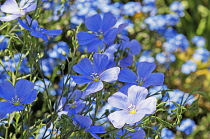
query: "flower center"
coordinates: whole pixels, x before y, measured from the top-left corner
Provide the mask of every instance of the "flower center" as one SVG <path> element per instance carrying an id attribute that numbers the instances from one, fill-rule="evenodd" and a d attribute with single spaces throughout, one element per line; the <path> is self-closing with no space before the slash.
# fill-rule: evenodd
<path id="1" fill-rule="evenodd" d="M 20 105 L 20 100 L 16 95 L 15 98 L 12 98 L 12 104 L 16 106 Z"/>
<path id="2" fill-rule="evenodd" d="M 138 85 L 140 85 L 144 84 L 144 81 L 142 79 L 138 79 L 140 80 L 137 80 Z"/>
<path id="3" fill-rule="evenodd" d="M 104 38 L 104 35 L 102 33 L 98 35 L 99 40 L 100 39 Z"/>
<path id="4" fill-rule="evenodd" d="M 93 81 L 96 82 L 100 80 L 100 78 L 98 74 L 99 73 L 92 73 L 91 76 Z"/>
<path id="5" fill-rule="evenodd" d="M 137 111 L 135 107 L 135 105 L 131 104 L 128 108 L 130 114 L 134 114 L 138 112 Z"/>
<path id="6" fill-rule="evenodd" d="M 19 10 L 19 14 L 21 15 L 25 15 L 25 10 L 21 8 Z"/>
<path id="7" fill-rule="evenodd" d="M 136 109 L 132 109 L 128 112 L 131 114 L 135 114 L 137 112 Z"/>

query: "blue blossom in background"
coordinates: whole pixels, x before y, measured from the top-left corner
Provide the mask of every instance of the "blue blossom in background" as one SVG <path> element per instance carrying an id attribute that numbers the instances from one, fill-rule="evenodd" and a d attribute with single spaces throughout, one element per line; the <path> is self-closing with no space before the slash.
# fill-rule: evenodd
<path id="1" fill-rule="evenodd" d="M 166 128 L 163 128 L 161 131 L 161 139 L 174 139 L 175 137 L 174 133 L 170 130 Z"/>
<path id="2" fill-rule="evenodd" d="M 121 92 L 117 92 L 108 98 L 108 103 L 114 107 L 121 109 L 123 110 L 116 111 L 110 114 L 109 114 L 108 118 L 115 128 L 121 128 L 126 124 L 132 125 L 133 124 L 140 121 L 146 114 L 152 114 L 156 109 L 156 98 L 154 97 L 150 97 L 146 99 L 145 99 L 148 94 L 148 92 L 146 88 L 134 85 L 129 88 L 127 94 L 129 95 L 126 95 Z"/>
<path id="3" fill-rule="evenodd" d="M 11 14 L 3 17 L 0 17 L 0 20 L 3 21 L 10 21 L 18 18 L 19 17 L 23 16 L 27 13 L 35 10 L 36 8 L 36 4 L 37 6 L 36 2 L 33 1 L 35 0 L 21 0 L 19 6 L 15 0 L 8 0 L 2 5 L 1 6 L 1 11 L 5 13 L 9 13 Z"/>
<path id="4" fill-rule="evenodd" d="M 176 15 L 178 14 L 166 14 L 165 18 L 166 18 L 167 25 L 170 26 L 175 26 L 180 20 L 178 16 Z"/>
<path id="5" fill-rule="evenodd" d="M 179 1 L 175 1 L 170 5 L 169 9 L 170 7 L 170 10 L 175 12 L 178 16 L 183 17 L 185 15 L 184 10 L 184 5 Z"/>
<path id="6" fill-rule="evenodd" d="M 193 58 L 197 61 L 207 62 L 209 59 L 210 53 L 207 49 L 203 48 L 198 48 L 197 50 L 196 48 L 194 55 L 193 53 Z"/>
<path id="7" fill-rule="evenodd" d="M 150 30 L 162 31 L 166 26 L 166 22 L 167 23 L 165 19 L 165 15 L 156 15 L 154 16 L 150 16 L 146 18 L 144 22 L 147 24 L 148 24 Z"/>
<path id="8" fill-rule="evenodd" d="M 2 61 L 3 65 L 4 65 L 4 69 L 7 71 L 14 72 L 16 71 L 16 68 L 19 72 L 23 73 L 27 73 L 26 74 L 30 73 L 30 69 L 27 64 L 28 62 L 27 57 L 26 59 L 25 54 L 19 53 L 17 53 L 13 55 L 13 58 L 10 58 L 6 56 Z M 18 69 L 18 65 L 21 60 L 21 62 L 19 67 Z"/>
<path id="9" fill-rule="evenodd" d="M 177 126 L 176 129 L 183 132 L 187 135 L 191 134 L 196 127 L 196 125 L 194 121 L 188 118 L 189 119 L 183 119 L 180 124 L 180 126 Z"/>
<path id="10" fill-rule="evenodd" d="M 6 100 L 7 101 L 0 102 L 0 110 L 1 108 L 0 114 L 0 118 L 4 118 L 5 117 L 7 113 L 11 113 L 15 111 L 20 111 L 24 109 L 24 104 L 29 104 L 33 102 L 36 98 L 37 94 L 37 90 L 34 89 L 34 84 L 30 81 L 24 79 L 20 79 L 16 84 L 15 89 L 13 86 L 11 82 L 7 81 L 3 82 L 0 86 L 0 97 Z"/>
<path id="11" fill-rule="evenodd" d="M 39 80 L 34 83 L 35 85 L 34 89 L 39 90 L 37 91 L 44 92 L 47 88 L 48 90 L 48 87 L 50 83 L 50 81 L 48 79 L 44 78 L 43 80 Z"/>
<path id="12" fill-rule="evenodd" d="M 184 51 L 189 47 L 189 43 L 186 37 L 187 36 L 185 36 L 182 34 L 178 34 L 174 36 L 175 37 L 169 38 L 167 40 L 167 45 L 164 46 L 164 48 L 170 52 L 172 52 L 179 49 L 182 51 Z M 168 48 L 166 47 L 170 47 L 170 49 Z"/>
<path id="13" fill-rule="evenodd" d="M 156 61 L 157 59 L 158 63 L 162 64 L 170 64 L 170 63 L 175 61 L 176 59 L 175 55 L 170 53 L 164 52 L 160 52 L 162 53 L 158 53 L 156 56 Z M 168 67 L 169 65 L 166 66 Z"/>
<path id="14" fill-rule="evenodd" d="M 3 50 L 7 48 L 9 40 L 10 39 L 4 36 L 5 35 L 0 35 L 0 50 Z"/>
<path id="15" fill-rule="evenodd" d="M 152 73 L 156 66 L 154 63 L 144 62 L 139 62 L 141 63 L 137 63 L 137 75 L 131 70 L 129 68 L 125 68 L 121 69 L 118 79 L 119 81 L 127 83 L 127 84 L 122 87 L 121 87 L 120 91 L 125 92 L 126 92 L 129 87 L 133 85 L 138 85 L 144 87 L 155 86 L 159 86 L 163 84 L 164 78 L 164 74 L 162 73 Z"/>
<path id="16" fill-rule="evenodd" d="M 153 63 L 155 61 L 154 57 L 151 56 L 152 52 L 151 50 L 147 50 L 143 51 L 141 56 L 138 61 L 139 62 L 148 62 Z"/>
<path id="17" fill-rule="evenodd" d="M 142 12 L 141 11 L 141 4 L 138 2 L 129 2 L 123 5 L 123 11 L 124 15 L 127 15 L 132 16 L 136 13 Z"/>
<path id="18" fill-rule="evenodd" d="M 143 10 L 144 13 L 153 12 L 151 11 L 155 12 L 154 15 L 156 13 L 157 9 L 156 8 L 156 0 L 143 0 L 142 12 Z"/>
<path id="19" fill-rule="evenodd" d="M 77 34 L 78 42 L 81 45 L 86 45 L 88 48 L 88 52 L 98 52 L 98 49 L 102 50 L 103 49 L 104 49 L 106 45 L 110 45 L 113 43 L 116 36 L 118 32 L 118 29 L 116 28 L 111 28 L 115 25 L 116 21 L 116 18 L 110 13 L 105 13 L 102 20 L 101 16 L 98 14 L 96 14 L 88 18 L 86 18 L 85 22 L 85 26 L 93 33 L 85 32 L 80 32 Z"/>
<path id="20" fill-rule="evenodd" d="M 24 28 L 29 31 L 31 31 L 30 35 L 35 37 L 43 39 L 44 41 L 48 41 L 48 37 L 46 36 L 56 36 L 62 33 L 62 30 L 61 29 L 55 30 L 47 30 L 41 27 L 39 27 L 38 22 L 34 19 L 33 21 L 27 14 L 26 19 L 27 19 L 27 23 L 24 23 L 22 20 L 18 19 L 19 24 Z M 31 27 L 27 26 L 31 23 Z"/>
<path id="21" fill-rule="evenodd" d="M 191 105 L 195 99 L 193 95 L 191 95 L 188 93 L 186 93 L 177 89 L 175 89 L 171 91 L 167 91 L 167 93 L 165 95 L 164 97 L 163 95 L 162 102 L 169 101 L 173 101 L 179 104 L 184 106 L 185 105 Z M 173 113 L 172 112 L 171 110 L 176 108 L 177 107 L 174 103 L 168 102 L 167 105 L 170 106 L 169 111 L 169 113 Z M 164 90 L 169 90 L 167 86 L 166 87 L 165 85 Z"/>
<path id="22" fill-rule="evenodd" d="M 51 76 L 52 72 L 53 72 L 54 68 L 55 67 L 57 63 L 55 59 L 51 58 L 42 58 L 44 59 L 40 59 L 39 64 L 40 62 L 40 66 L 42 71 L 45 76 Z M 58 72 L 57 74 L 59 74 Z"/>
<path id="23" fill-rule="evenodd" d="M 192 60 L 189 60 L 185 62 L 181 67 L 181 72 L 187 74 L 192 73 L 190 72 L 195 72 L 197 68 L 197 64 Z"/>
<path id="24" fill-rule="evenodd" d="M 87 58 L 83 58 L 79 63 L 73 66 L 73 70 L 78 73 L 83 75 L 85 76 L 80 76 L 74 75 L 70 76 L 73 78 L 74 82 L 81 85 L 83 84 L 90 83 L 86 89 L 87 94 L 93 93 L 98 91 L 102 90 L 104 86 L 103 85 L 102 81 L 108 82 L 111 83 L 115 82 L 118 78 L 118 75 L 120 71 L 120 69 L 119 67 L 115 67 L 107 69 L 106 69 L 108 62 L 108 56 L 104 54 L 99 54 L 95 53 L 93 56 L 93 63 Z"/>
<path id="25" fill-rule="evenodd" d="M 124 137 L 131 137 L 128 139 L 145 139 L 146 134 L 144 130 L 140 128 L 135 128 L 135 131 L 131 132 L 130 130 L 129 134 L 128 131 L 124 128 L 120 129 L 117 133 L 118 136 L 120 136 L 120 137 L 116 137 L 116 139 L 121 139 L 122 135 Z M 123 135 L 128 134 L 126 136 Z"/>
<path id="26" fill-rule="evenodd" d="M 49 57 L 53 58 L 57 58 L 63 60 L 63 61 L 66 60 L 66 56 L 67 58 L 70 50 L 70 49 L 67 43 L 62 41 L 59 42 L 55 45 L 53 47 L 53 49 L 52 49 L 47 52 L 49 56 Z"/>
<path id="27" fill-rule="evenodd" d="M 201 36 L 195 36 L 192 38 L 192 42 L 198 47 L 204 47 L 206 42 L 205 40 L 206 39 Z"/>

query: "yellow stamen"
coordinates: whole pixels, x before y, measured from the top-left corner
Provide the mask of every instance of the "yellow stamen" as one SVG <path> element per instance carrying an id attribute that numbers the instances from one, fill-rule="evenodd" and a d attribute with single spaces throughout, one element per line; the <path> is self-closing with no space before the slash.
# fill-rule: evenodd
<path id="1" fill-rule="evenodd" d="M 131 114 L 133 114 L 137 113 L 136 109 L 132 109 L 128 112 Z"/>

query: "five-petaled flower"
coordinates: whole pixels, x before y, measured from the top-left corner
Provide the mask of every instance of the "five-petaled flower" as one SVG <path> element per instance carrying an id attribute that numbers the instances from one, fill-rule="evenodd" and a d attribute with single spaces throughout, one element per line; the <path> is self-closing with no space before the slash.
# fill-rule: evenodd
<path id="1" fill-rule="evenodd" d="M 47 30 L 41 27 L 39 27 L 38 22 L 36 20 L 32 20 L 28 15 L 26 16 L 27 22 L 28 23 L 24 23 L 22 20 L 18 19 L 19 22 L 22 27 L 30 31 L 31 31 L 30 35 L 35 37 L 40 38 L 46 41 L 48 41 L 47 35 L 48 36 L 54 36 L 58 35 L 62 33 L 62 30 L 61 29 L 53 30 Z M 31 27 L 27 26 L 31 24 Z"/>
<path id="2" fill-rule="evenodd" d="M 4 17 L 0 17 L 0 20 L 3 21 L 10 21 L 18 18 L 19 17 L 23 16 L 28 12 L 34 11 L 35 10 L 37 5 L 35 1 L 34 3 L 34 0 L 21 0 L 20 4 L 18 5 L 16 1 L 14 0 L 7 0 L 1 7 L 1 11 L 6 13 L 10 13 L 11 14 Z"/>
<path id="3" fill-rule="evenodd" d="M 117 28 L 111 28 L 115 25 L 116 21 L 116 18 L 110 13 L 105 13 L 103 18 L 103 20 L 99 14 L 96 14 L 90 17 L 85 20 L 85 26 L 93 33 L 85 32 L 80 32 L 77 34 L 78 42 L 81 45 L 86 45 L 88 48 L 88 52 L 98 52 L 99 47 L 101 51 L 103 49 L 104 49 L 106 45 L 109 45 L 113 43 L 116 36 L 118 32 L 119 32 Z"/>
<path id="4" fill-rule="evenodd" d="M 122 92 L 118 92 L 114 93 L 111 97 L 108 98 L 108 103 L 114 107 L 121 109 L 123 110 L 117 111 L 116 111 L 112 113 L 108 116 L 108 118 L 111 122 L 115 128 L 120 128 L 124 126 L 126 124 L 130 124 L 130 125 L 140 121 L 146 114 L 152 114 L 156 109 L 156 98 L 154 97 L 150 97 L 146 99 L 145 99 L 148 94 L 148 92 L 146 88 L 138 86 L 132 85 L 128 90 L 128 95 L 123 94 Z"/>
<path id="5" fill-rule="evenodd" d="M 7 115 L 5 114 L 11 113 L 15 111 L 20 111 L 24 109 L 24 104 L 29 104 L 33 102 L 36 99 L 37 95 L 37 90 L 34 89 L 34 83 L 33 83 L 30 81 L 24 79 L 20 79 L 16 84 L 15 89 L 13 86 L 11 83 L 12 82 L 7 81 L 3 82 L 0 86 L 0 97 L 6 100 L 7 101 L 0 102 L 0 118 L 3 118 Z"/>
<path id="6" fill-rule="evenodd" d="M 118 79 L 119 81 L 127 83 L 127 84 L 122 87 L 121 87 L 120 91 L 124 92 L 123 93 L 127 92 L 127 90 L 130 86 L 134 85 L 138 85 L 144 87 L 155 86 L 159 86 L 163 84 L 164 78 L 164 74 L 162 73 L 152 73 L 156 66 L 154 63 L 144 62 L 139 62 L 141 63 L 137 63 L 137 75 L 131 70 L 129 68 L 125 68 L 121 70 Z"/>
<path id="7" fill-rule="evenodd" d="M 87 88 L 86 91 L 86 93 L 87 95 L 101 90 L 103 89 L 103 85 L 102 81 L 108 82 L 111 83 L 115 82 L 118 78 L 118 75 L 120 71 L 120 68 L 118 67 L 114 67 L 107 69 L 106 68 L 108 64 L 108 56 L 104 54 L 100 54 L 96 53 L 93 56 L 93 63 L 87 58 L 83 58 L 79 63 L 73 66 L 73 70 L 76 72 L 86 76 L 81 76 L 73 75 L 71 76 L 76 83 L 81 85 L 83 84 L 90 83 Z"/>

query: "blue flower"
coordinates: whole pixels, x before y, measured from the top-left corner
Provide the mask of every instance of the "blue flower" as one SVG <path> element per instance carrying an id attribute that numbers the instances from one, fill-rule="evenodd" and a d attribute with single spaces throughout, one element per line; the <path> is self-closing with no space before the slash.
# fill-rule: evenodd
<path id="1" fill-rule="evenodd" d="M 141 56 L 138 61 L 141 62 L 150 62 L 150 63 L 155 61 L 154 57 L 151 56 L 152 52 L 151 50 L 147 50 L 143 51 Z"/>
<path id="2" fill-rule="evenodd" d="M 102 81 L 103 81 L 111 83 L 115 82 L 118 78 L 118 75 L 120 71 L 120 69 L 119 67 L 115 67 L 107 69 L 106 69 L 108 62 L 108 56 L 104 54 L 99 54 L 95 53 L 93 56 L 93 63 L 87 58 L 83 58 L 79 63 L 73 66 L 73 70 L 78 73 L 83 75 L 85 76 L 82 76 L 72 75 L 73 81 L 80 85 L 88 83 L 90 83 L 87 88 L 86 91 L 87 94 L 93 93 L 99 91 L 103 89 L 103 85 Z"/>
<path id="3" fill-rule="evenodd" d="M 195 36 L 192 38 L 192 42 L 198 47 L 204 47 L 206 42 L 205 40 L 206 39 L 201 36 Z"/>
<path id="4" fill-rule="evenodd" d="M 188 135 L 192 133 L 196 126 L 195 122 L 193 120 L 189 119 L 184 119 L 183 121 L 182 119 L 180 126 L 175 127 L 178 128 L 176 129 L 183 132 Z"/>
<path id="5" fill-rule="evenodd" d="M 18 21 L 22 27 L 30 31 L 31 31 L 30 35 L 35 37 L 43 39 L 43 40 L 48 41 L 47 35 L 48 36 L 56 36 L 62 33 L 62 30 L 58 29 L 59 30 L 47 30 L 43 28 L 39 27 L 38 22 L 36 20 L 32 20 L 29 16 L 26 16 L 27 22 L 28 23 L 24 23 L 22 20 L 18 19 Z M 31 23 L 31 27 L 27 26 Z"/>
<path id="6" fill-rule="evenodd" d="M 1 108 L 0 114 L 0 118 L 3 118 L 7 115 L 5 114 L 11 113 L 15 111 L 20 111 L 24 109 L 24 104 L 29 104 L 33 102 L 36 98 L 37 94 L 37 90 L 34 89 L 34 84 L 30 81 L 24 79 L 20 79 L 16 84 L 15 89 L 13 86 L 11 83 L 12 82 L 7 81 L 3 82 L 0 86 L 0 97 L 6 100 L 7 101 L 0 102 L 0 110 Z"/>
<path id="7" fill-rule="evenodd" d="M 175 137 L 173 132 L 170 130 L 166 128 L 163 128 L 161 131 L 161 138 L 164 139 L 174 139 L 174 137 Z"/>
<path id="8" fill-rule="evenodd" d="M 34 3 L 34 0 L 21 0 L 20 5 L 19 3 L 19 7 L 16 1 L 14 0 L 7 0 L 1 7 L 1 11 L 6 13 L 10 13 L 11 14 L 4 17 L 0 17 L 0 20 L 3 21 L 10 21 L 18 18 L 19 17 L 23 16 L 28 12 L 34 11 L 35 10 L 37 5 L 35 1 Z"/>
<path id="9" fill-rule="evenodd" d="M 70 49 L 67 43 L 62 41 L 59 42 L 55 45 L 54 45 L 52 50 L 49 50 L 48 53 L 49 57 L 53 58 L 57 58 L 62 60 L 66 60 L 66 57 L 68 57 L 68 52 L 69 54 Z"/>
<path id="10" fill-rule="evenodd" d="M 197 50 L 196 48 L 194 55 L 193 53 L 193 58 L 197 61 L 207 62 L 209 58 L 210 54 L 210 53 L 207 49 L 203 48 L 198 48 Z"/>
<path id="11" fill-rule="evenodd" d="M 108 103 L 114 107 L 121 109 L 123 110 L 112 112 L 114 113 L 109 114 L 108 118 L 111 122 L 115 128 L 122 128 L 125 124 L 129 124 L 130 125 L 140 121 L 146 114 L 152 114 L 156 109 L 156 98 L 154 97 L 150 97 L 146 99 L 145 99 L 148 94 L 148 92 L 146 88 L 134 85 L 129 88 L 127 93 L 128 95 L 123 94 L 122 92 L 118 92 L 114 93 L 111 97 L 108 98 Z"/>
<path id="12" fill-rule="evenodd" d="M 78 42 L 81 45 L 87 45 L 88 49 L 88 52 L 98 52 L 98 48 L 99 49 L 101 50 L 105 48 L 105 46 L 110 45 L 113 43 L 116 36 L 118 32 L 118 29 L 116 28 L 111 28 L 115 25 L 116 21 L 116 18 L 110 13 L 105 13 L 103 18 L 103 20 L 99 14 L 96 14 L 86 19 L 85 22 L 86 27 L 91 31 L 92 31 L 92 33 L 86 32 L 80 32 L 77 34 Z"/>
<path id="13" fill-rule="evenodd" d="M 188 74 L 192 72 L 195 72 L 197 67 L 197 65 L 193 60 L 189 60 L 187 61 L 182 65 L 181 70 L 182 73 Z"/>
<path id="14" fill-rule="evenodd" d="M 174 1 L 170 6 L 170 10 L 175 12 L 178 16 L 183 17 L 185 15 L 184 12 L 184 8 L 183 4 L 179 1 Z"/>
<path id="15" fill-rule="evenodd" d="M 125 68 L 121 70 L 119 75 L 118 80 L 122 82 L 129 83 L 125 85 L 120 89 L 120 91 L 125 92 L 130 86 L 135 85 L 139 85 L 143 87 L 155 86 L 159 86 L 163 84 L 164 78 L 164 74 L 162 73 L 152 73 L 156 66 L 154 63 L 145 62 L 141 62 L 137 64 L 137 75 L 131 70 L 129 68 Z"/>
<path id="16" fill-rule="evenodd" d="M 0 50 L 2 50 L 6 49 L 8 45 L 9 39 L 3 35 L 0 35 Z"/>
<path id="17" fill-rule="evenodd" d="M 129 2 L 125 4 L 124 3 L 123 10 L 124 15 L 127 15 L 132 16 L 136 13 L 142 12 L 141 11 L 141 4 L 138 2 Z"/>

